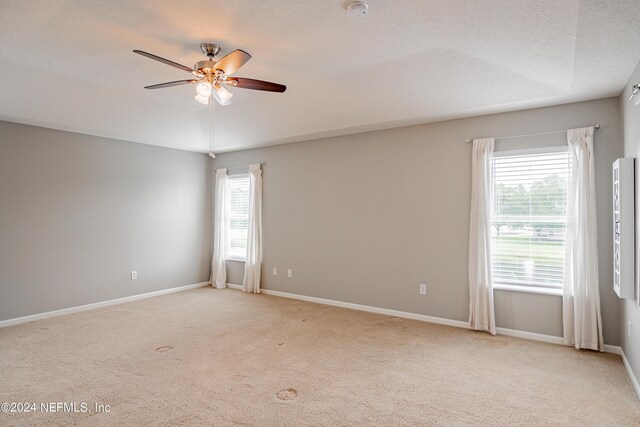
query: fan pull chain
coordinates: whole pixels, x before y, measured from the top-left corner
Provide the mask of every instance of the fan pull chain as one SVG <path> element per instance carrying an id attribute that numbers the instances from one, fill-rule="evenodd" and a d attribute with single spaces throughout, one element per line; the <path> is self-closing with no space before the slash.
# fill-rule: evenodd
<path id="1" fill-rule="evenodd" d="M 216 157 L 214 151 L 214 107 L 215 101 L 212 96 L 209 97 L 210 115 L 210 150 L 209 155 L 212 159 Z"/>

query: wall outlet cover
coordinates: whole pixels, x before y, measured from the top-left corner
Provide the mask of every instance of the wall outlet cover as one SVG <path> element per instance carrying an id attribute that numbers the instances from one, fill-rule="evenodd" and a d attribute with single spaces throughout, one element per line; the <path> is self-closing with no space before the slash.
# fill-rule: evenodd
<path id="1" fill-rule="evenodd" d="M 137 280 L 137 271 L 131 271 L 131 280 Z"/>
<path id="2" fill-rule="evenodd" d="M 427 287 L 427 285 L 425 284 L 420 284 L 420 289 L 419 291 L 421 295 L 426 295 Z"/>

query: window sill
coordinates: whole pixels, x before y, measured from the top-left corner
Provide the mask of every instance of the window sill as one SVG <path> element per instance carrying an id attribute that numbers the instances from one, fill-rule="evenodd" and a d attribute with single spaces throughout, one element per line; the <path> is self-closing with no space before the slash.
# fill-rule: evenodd
<path id="1" fill-rule="evenodd" d="M 244 262 L 247 260 L 244 258 L 240 258 L 228 257 L 230 258 L 226 258 L 225 261 L 231 261 L 240 262 Z"/>
<path id="2" fill-rule="evenodd" d="M 531 286 L 518 285 L 498 284 L 494 284 L 492 289 L 503 290 L 521 292 L 539 294 L 559 296 L 563 296 L 563 290 L 561 289 L 542 288 Z"/>

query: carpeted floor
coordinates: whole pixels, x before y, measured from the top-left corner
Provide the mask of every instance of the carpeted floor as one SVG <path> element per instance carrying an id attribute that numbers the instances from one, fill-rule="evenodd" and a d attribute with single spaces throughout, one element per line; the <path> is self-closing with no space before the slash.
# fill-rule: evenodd
<path id="1" fill-rule="evenodd" d="M 408 425 L 639 425 L 640 406 L 619 356 L 501 336 L 493 337 L 482 333 L 268 296 L 244 294 L 238 291 L 203 288 L 66 316 L 0 329 L 0 402 L 36 402 L 39 408 L 33 413 L 0 413 L 0 425 L 207 425 Z M 78 412 L 43 413 L 39 403 L 76 402 Z M 110 412 L 95 412 L 94 404 L 110 405 Z M 91 412 L 82 412 L 84 401 Z"/>

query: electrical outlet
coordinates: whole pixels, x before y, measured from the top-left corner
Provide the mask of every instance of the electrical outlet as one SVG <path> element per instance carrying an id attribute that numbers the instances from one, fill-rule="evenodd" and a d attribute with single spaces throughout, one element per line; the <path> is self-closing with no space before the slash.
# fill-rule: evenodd
<path id="1" fill-rule="evenodd" d="M 272 273 L 275 277 L 277 274 L 277 268 L 275 267 L 273 267 Z"/>
<path id="2" fill-rule="evenodd" d="M 420 293 L 422 295 L 426 295 L 427 287 L 427 285 L 425 284 L 420 284 L 419 294 Z"/>
<path id="3" fill-rule="evenodd" d="M 137 280 L 137 271 L 131 271 L 131 280 Z"/>
<path id="4" fill-rule="evenodd" d="M 628 336 L 630 339 L 631 335 L 631 321 L 628 321 Z"/>
<path id="5" fill-rule="evenodd" d="M 292 269 L 288 269 L 287 274 L 288 278 L 292 278 Z"/>

